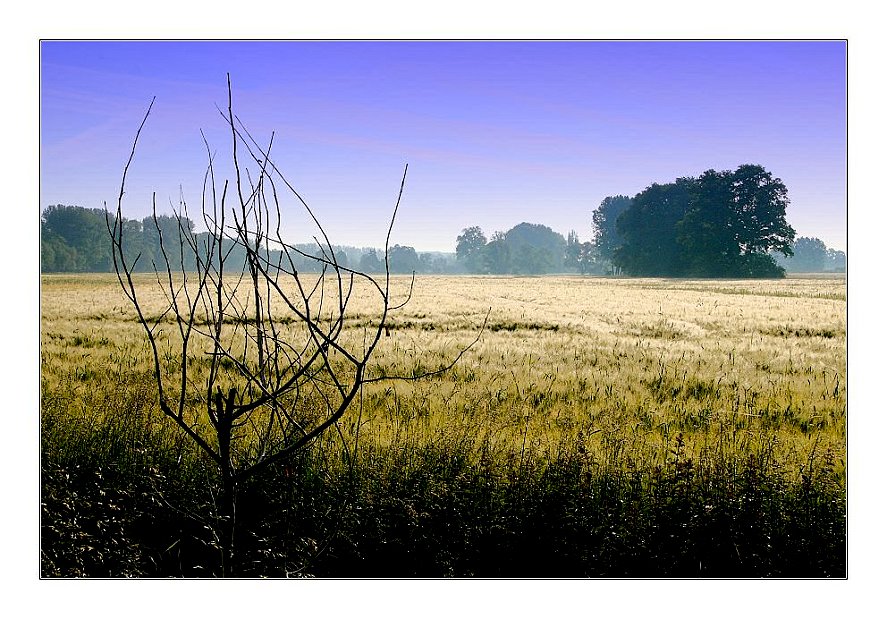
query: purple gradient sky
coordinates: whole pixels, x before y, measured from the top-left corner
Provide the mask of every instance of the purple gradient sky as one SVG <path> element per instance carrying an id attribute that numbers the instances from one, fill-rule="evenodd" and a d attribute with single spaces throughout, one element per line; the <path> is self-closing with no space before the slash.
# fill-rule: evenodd
<path id="1" fill-rule="evenodd" d="M 198 209 L 206 157 L 199 130 L 203 129 L 221 159 L 230 151 L 230 137 L 215 107 L 227 105 L 225 72 L 231 72 L 236 112 L 260 142 L 275 131 L 274 160 L 312 206 L 335 244 L 381 247 L 405 162 L 411 165 L 405 193 L 392 241 L 425 250 L 453 251 L 460 229 L 479 224 L 488 235 L 526 221 L 548 225 L 565 235 L 574 228 L 583 241 L 591 237 L 591 211 L 608 195 L 638 193 L 650 184 L 747 163 L 761 164 L 786 183 L 791 201 L 787 218 L 800 236 L 817 236 L 832 248 L 846 250 L 846 48 L 843 42 L 42 42 L 41 47 L 41 208 L 57 203 L 96 207 L 114 204 L 134 133 L 152 96 L 157 99 L 129 177 L 123 215 L 141 218 L 149 213 L 152 190 L 162 212 L 178 201 L 180 184 L 191 209 Z M 292 199 L 284 201 L 284 237 L 293 243 L 311 240 Z"/>

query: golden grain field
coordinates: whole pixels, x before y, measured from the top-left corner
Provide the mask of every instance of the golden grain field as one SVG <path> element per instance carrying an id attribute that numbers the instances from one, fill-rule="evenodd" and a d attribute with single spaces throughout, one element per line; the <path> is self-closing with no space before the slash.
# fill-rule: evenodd
<path id="1" fill-rule="evenodd" d="M 846 434 L 846 281 L 842 278 L 796 278 L 756 281 L 585 278 L 576 276 L 526 277 L 419 276 L 408 304 L 389 318 L 390 336 L 383 338 L 370 369 L 409 374 L 412 370 L 439 367 L 474 339 L 489 309 L 489 318 L 480 339 L 447 374 L 415 382 L 382 382 L 368 385 L 340 425 L 340 436 L 352 436 L 359 427 L 360 440 L 393 446 L 454 438 L 484 440 L 526 450 L 546 450 L 568 443 L 620 465 L 662 462 L 678 440 L 689 455 L 715 452 L 735 454 L 769 452 L 790 468 L 824 455 L 835 461 L 835 474 L 843 476 Z M 41 371 L 43 403 L 62 403 L 73 416 L 98 417 L 114 411 L 153 396 L 149 352 L 141 326 L 113 275 L 43 275 L 41 282 Z M 361 347 L 365 328 L 378 311 L 365 289 L 357 290 L 342 341 Z M 164 298 L 153 290 L 150 276 L 139 277 L 148 313 L 162 306 Z M 408 294 L 409 277 L 394 278 L 395 302 Z M 170 351 L 175 349 L 175 331 L 170 324 Z"/>

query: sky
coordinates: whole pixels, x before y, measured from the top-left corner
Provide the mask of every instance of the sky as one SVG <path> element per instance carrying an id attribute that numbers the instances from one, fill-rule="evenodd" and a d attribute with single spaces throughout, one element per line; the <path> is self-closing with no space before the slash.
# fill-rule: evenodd
<path id="1" fill-rule="evenodd" d="M 202 130 L 216 159 L 217 178 L 230 177 L 231 134 L 218 110 L 227 108 L 227 73 L 232 79 L 234 111 L 258 142 L 267 143 L 274 131 L 272 159 L 313 210 L 334 244 L 381 248 L 407 163 L 410 167 L 391 241 L 423 251 L 454 251 L 461 229 L 479 225 L 488 236 L 523 222 L 544 224 L 565 235 L 575 229 L 582 241 L 592 238 L 591 213 L 607 195 L 634 195 L 652 184 L 750 163 L 761 165 L 786 184 L 791 202 L 786 217 L 799 236 L 819 237 L 831 248 L 847 250 L 847 142 L 846 43 L 840 41 L 45 41 L 40 43 L 40 207 L 65 203 L 92 208 L 115 207 L 123 170 L 138 127 L 152 98 L 154 103 L 127 178 L 122 214 L 131 219 L 149 215 L 154 194 L 159 212 L 169 212 L 183 197 L 193 217 L 200 210 L 207 156 Z M 284 239 L 292 243 L 309 241 L 317 233 L 292 194 L 281 196 Z"/>

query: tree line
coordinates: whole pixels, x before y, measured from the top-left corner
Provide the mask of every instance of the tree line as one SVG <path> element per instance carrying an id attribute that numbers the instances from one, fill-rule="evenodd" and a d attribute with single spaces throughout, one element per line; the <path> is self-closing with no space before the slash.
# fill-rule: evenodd
<path id="1" fill-rule="evenodd" d="M 828 248 L 822 240 L 814 237 L 799 237 L 793 245 L 793 255 L 788 257 L 777 254 L 773 256 L 779 266 L 790 272 L 846 272 L 846 254 L 842 251 Z"/>
<path id="2" fill-rule="evenodd" d="M 459 273 L 537 275 L 553 273 L 616 274 L 655 277 L 782 277 L 787 272 L 846 271 L 846 253 L 828 248 L 819 238 L 795 237 L 795 230 L 787 223 L 785 212 L 789 202 L 785 184 L 761 166 L 748 164 L 726 171 L 709 170 L 696 177 L 683 177 L 666 184 L 654 183 L 634 196 L 618 195 L 605 198 L 591 214 L 592 240 L 581 242 L 576 231 L 570 231 L 566 237 L 544 225 L 522 222 L 505 232 L 497 231 L 488 238 L 478 225 L 463 229 L 456 239 L 456 253 L 419 252 L 412 246 L 395 245 L 389 249 L 389 268 L 392 273 L 454 274 Z M 41 215 L 41 267 L 43 272 L 109 272 L 113 270 L 105 210 L 56 205 L 47 207 Z M 197 257 L 177 243 L 166 243 L 167 256 L 162 255 L 159 238 L 176 239 L 180 226 L 174 216 L 159 215 L 123 221 L 123 232 L 128 260 L 140 256 L 134 270 L 151 271 L 169 261 L 174 268 L 194 269 Z M 335 246 L 336 263 L 368 273 L 384 272 L 381 249 Z M 321 270 L 323 253 L 317 245 L 295 245 L 299 261 L 294 268 L 308 272 Z M 184 228 L 197 239 L 198 248 L 209 243 L 208 233 L 195 233 L 193 221 L 184 220 Z M 230 247 L 236 256 L 243 248 Z"/>
<path id="3" fill-rule="evenodd" d="M 572 232 L 568 242 L 562 235 L 543 225 L 524 222 L 505 232 L 495 232 L 489 241 L 479 226 L 467 227 L 457 238 L 456 257 L 465 267 L 468 272 L 492 274 L 541 274 L 564 271 L 569 247 L 577 242 L 579 238 Z"/>
<path id="4" fill-rule="evenodd" d="M 783 182 L 759 165 L 745 164 L 734 170 L 708 170 L 697 177 L 683 177 L 666 184 L 654 183 L 633 197 L 622 195 L 606 197 L 592 213 L 593 240 L 581 243 L 576 232 L 571 230 L 566 239 L 546 227 L 524 223 L 505 233 L 495 232 L 489 241 L 479 227 L 465 228 L 457 238 L 457 257 L 471 273 L 520 273 L 571 272 L 658 277 L 783 277 L 787 271 L 798 272 L 846 271 L 846 254 L 827 248 L 821 239 L 806 237 L 795 238 L 795 231 L 786 220 L 789 193 Z"/>
<path id="5" fill-rule="evenodd" d="M 113 272 L 111 244 L 105 210 L 66 205 L 53 205 L 44 209 L 41 215 L 41 271 L 46 272 Z M 167 262 L 175 270 L 195 270 L 198 258 L 188 243 L 178 243 L 180 230 L 178 218 L 167 215 L 153 215 L 140 219 L 122 219 L 123 246 L 127 261 L 134 264 L 135 272 L 153 272 L 157 268 L 165 271 Z M 464 271 L 453 255 L 440 252 L 419 253 L 411 246 L 395 245 L 389 249 L 389 265 L 391 273 L 455 273 Z M 344 268 L 355 268 L 367 273 L 381 273 L 385 270 L 383 250 L 345 246 L 334 246 L 335 261 Z M 291 254 L 295 269 L 306 272 L 320 272 L 324 264 L 316 258 L 328 258 L 318 245 L 298 243 Z M 204 248 L 214 241 L 207 232 L 195 232 L 195 222 L 182 217 L 182 230 L 194 240 L 193 246 Z M 245 255 L 245 250 L 227 239 L 222 243 L 234 262 Z M 272 249 L 267 258 L 274 265 L 281 253 Z M 161 236 L 165 243 L 161 249 Z"/>

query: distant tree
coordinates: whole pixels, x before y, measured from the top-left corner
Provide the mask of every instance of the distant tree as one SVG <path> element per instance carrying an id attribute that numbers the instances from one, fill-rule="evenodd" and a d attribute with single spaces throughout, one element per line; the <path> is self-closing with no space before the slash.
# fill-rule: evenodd
<path id="1" fill-rule="evenodd" d="M 341 246 L 340 249 L 342 251 L 346 254 L 348 263 L 350 265 L 358 265 L 360 261 L 361 256 L 363 255 L 364 251 L 359 248 L 350 246 Z"/>
<path id="2" fill-rule="evenodd" d="M 580 267 L 579 260 L 582 247 L 577 234 L 575 230 L 571 230 L 568 234 L 566 247 L 563 262 L 564 268 L 570 271 L 579 271 Z"/>
<path id="3" fill-rule="evenodd" d="M 677 225 L 689 211 L 694 179 L 682 178 L 668 184 L 654 184 L 632 198 L 631 205 L 617 218 L 616 229 L 623 241 L 613 252 L 613 263 L 630 275 L 657 276 L 677 276 L 682 274 L 684 251 L 677 238 Z"/>
<path id="4" fill-rule="evenodd" d="M 519 274 L 539 274 L 559 271 L 562 267 L 567 242 L 562 235 L 544 225 L 522 222 L 505 233 L 503 238 L 509 249 L 512 271 Z"/>
<path id="5" fill-rule="evenodd" d="M 359 267 L 361 271 L 368 273 L 378 273 L 383 271 L 384 267 L 378 257 L 375 249 L 371 249 L 363 254 L 360 259 Z"/>
<path id="6" fill-rule="evenodd" d="M 463 229 L 461 234 L 457 238 L 456 254 L 459 261 L 463 263 L 469 272 L 481 272 L 483 269 L 483 253 L 487 240 L 480 227 L 474 226 L 469 228 Z"/>
<path id="7" fill-rule="evenodd" d="M 419 270 L 420 264 L 416 250 L 412 247 L 408 246 L 394 245 L 389 252 L 389 257 L 390 271 L 393 273 L 411 273 Z"/>
<path id="8" fill-rule="evenodd" d="M 804 237 L 799 237 L 793 245 L 793 255 L 787 262 L 786 268 L 791 271 L 800 272 L 821 272 L 825 270 L 828 254 L 828 250 L 824 242 L 818 238 Z"/>
<path id="9" fill-rule="evenodd" d="M 683 250 L 683 264 L 680 275 L 722 277 L 737 276 L 740 263 L 741 248 L 737 242 L 738 226 L 733 208 L 732 173 L 709 170 L 693 181 L 688 211 L 676 226 L 677 239 Z"/>
<path id="10" fill-rule="evenodd" d="M 826 271 L 839 272 L 846 272 L 847 269 L 846 256 L 845 252 L 839 250 L 829 249 L 828 248 L 826 258 L 825 265 Z"/>
<path id="11" fill-rule="evenodd" d="M 335 255 L 336 261 L 338 265 L 344 268 L 348 268 L 349 264 L 349 260 L 347 255 L 345 251 L 341 249 L 337 249 L 334 253 Z"/>
<path id="12" fill-rule="evenodd" d="M 659 276 L 746 277 L 777 277 L 785 274 L 770 254 L 776 252 L 791 256 L 795 230 L 785 221 L 785 210 L 788 204 L 787 190 L 781 180 L 774 177 L 761 166 L 744 164 L 735 171 L 707 171 L 697 178 L 682 178 L 666 185 L 654 184 L 633 198 L 632 205 L 617 219 L 617 229 L 623 238 L 623 244 L 614 251 L 614 262 L 633 275 Z"/>
<path id="13" fill-rule="evenodd" d="M 41 222 L 44 233 L 52 232 L 46 235 L 48 241 L 53 246 L 52 250 L 47 252 L 47 258 L 52 257 L 61 270 L 83 272 L 108 272 L 111 268 L 111 246 L 105 226 L 105 211 L 101 209 L 90 209 L 77 206 L 51 205 L 42 212 Z M 62 259 L 69 261 L 63 265 L 57 261 Z M 64 245 L 59 243 L 60 238 Z"/>
<path id="14" fill-rule="evenodd" d="M 432 263 L 433 257 L 431 253 L 424 253 L 418 254 L 418 265 L 417 272 L 422 273 L 432 273 Z"/>
<path id="15" fill-rule="evenodd" d="M 62 237 L 53 231 L 48 229 L 41 225 L 41 271 L 46 272 L 60 272 L 74 270 L 71 265 L 76 265 L 78 261 L 76 250 L 69 246 Z"/>
<path id="16" fill-rule="evenodd" d="M 195 223 L 191 220 L 184 217 L 182 222 L 184 226 L 180 228 L 179 222 L 175 216 L 155 215 L 144 217 L 142 221 L 144 258 L 148 264 L 144 266 L 164 263 L 168 260 L 171 264 L 178 265 L 184 264 L 186 270 L 193 270 L 197 267 L 193 251 L 189 251 L 189 244 L 180 242 L 180 233 L 185 237 L 194 235 Z M 165 250 L 166 256 L 162 255 Z"/>
<path id="17" fill-rule="evenodd" d="M 512 272 L 511 249 L 505 239 L 505 233 L 498 231 L 493 234 L 490 242 L 485 246 L 482 260 L 483 272 L 495 274 L 506 274 Z"/>
<path id="18" fill-rule="evenodd" d="M 126 241 L 126 252 L 125 257 L 134 265 L 137 270 L 148 270 L 150 267 L 150 259 L 139 258 L 145 251 L 146 247 L 142 222 L 138 220 L 127 220 L 124 218 L 122 225 L 122 234 Z"/>
<path id="19" fill-rule="evenodd" d="M 600 266 L 599 255 L 596 246 L 591 242 L 583 242 L 579 248 L 579 253 L 577 257 L 577 263 L 580 273 L 584 275 L 591 273 L 599 273 L 603 270 Z"/>
<path id="20" fill-rule="evenodd" d="M 433 257 L 431 264 L 431 272 L 437 274 L 443 274 L 450 273 L 454 270 L 451 266 L 446 257 L 439 255 Z"/>
<path id="21" fill-rule="evenodd" d="M 623 195 L 618 195 L 605 198 L 592 214 L 592 221 L 594 233 L 594 243 L 598 249 L 600 260 L 612 261 L 615 250 L 622 244 L 623 239 L 617 228 L 617 221 L 620 215 L 628 209 L 632 203 L 631 198 Z"/>
<path id="22" fill-rule="evenodd" d="M 557 270 L 558 259 L 548 249 L 523 243 L 513 252 L 511 261 L 513 272 L 517 274 L 530 274 L 535 275 L 549 273 Z"/>

